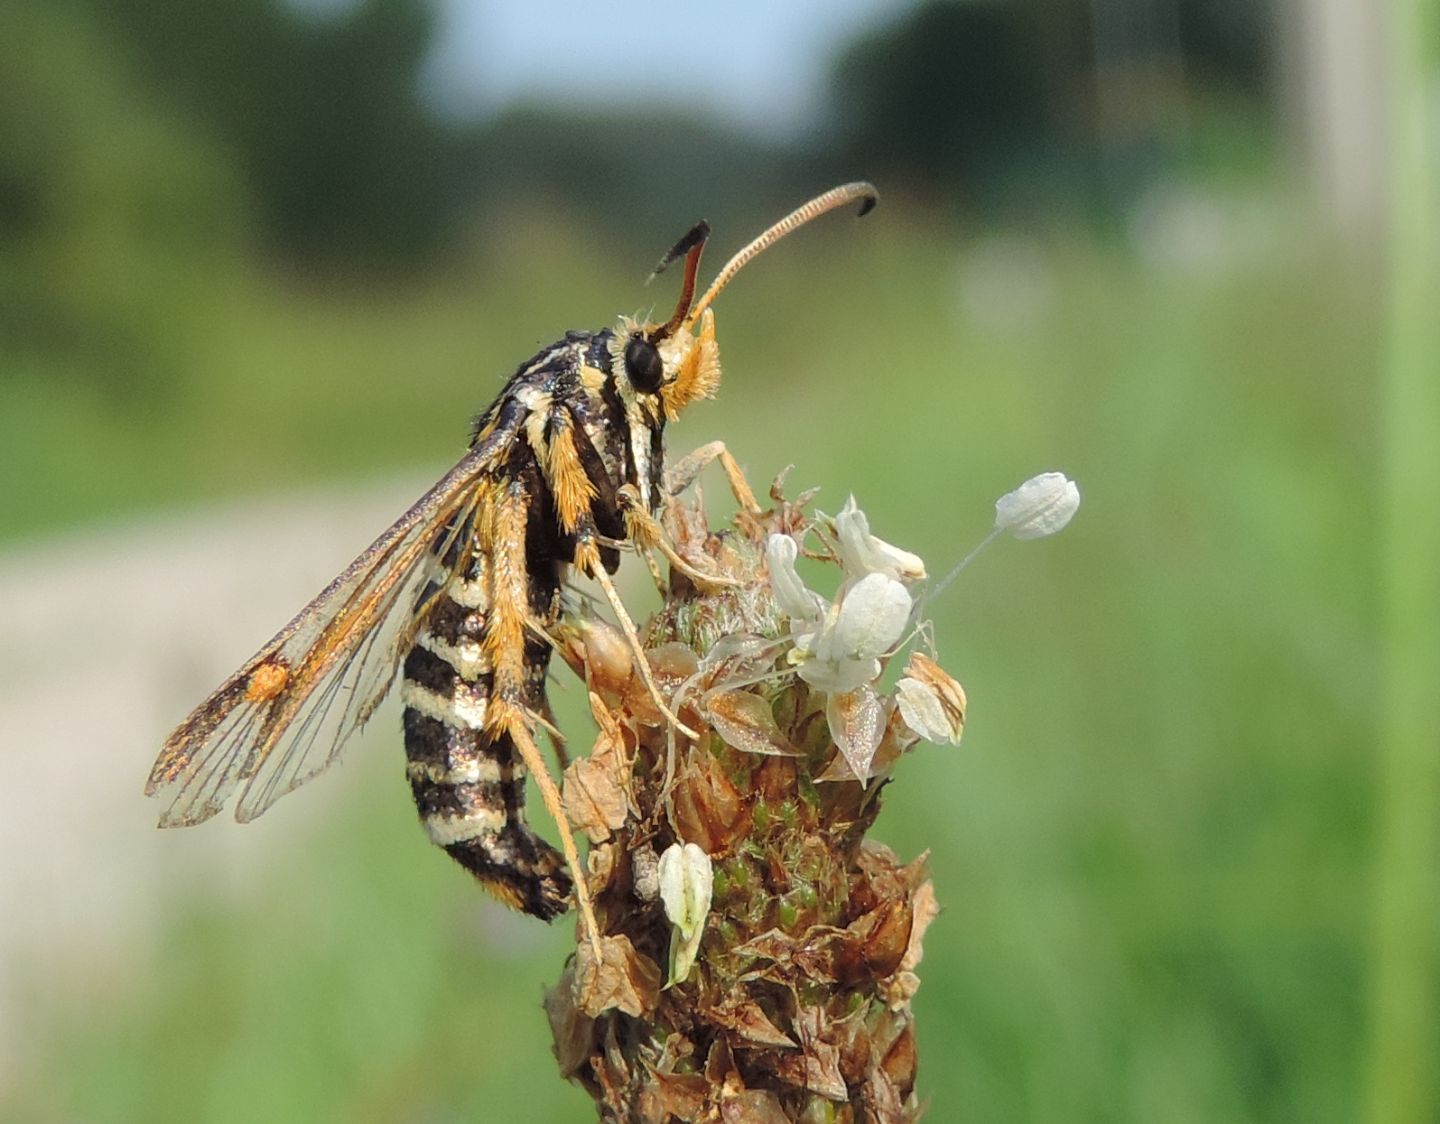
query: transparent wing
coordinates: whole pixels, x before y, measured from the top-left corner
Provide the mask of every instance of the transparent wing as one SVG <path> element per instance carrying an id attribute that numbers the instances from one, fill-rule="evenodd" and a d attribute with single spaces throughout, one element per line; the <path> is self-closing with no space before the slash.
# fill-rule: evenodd
<path id="1" fill-rule="evenodd" d="M 428 606 L 417 601 L 432 578 L 439 585 L 468 558 L 469 530 L 485 494 L 484 480 L 505 455 L 516 429 L 503 421 L 256 654 L 209 697 L 169 736 L 152 769 L 145 793 L 170 798 L 159 822 L 162 827 L 192 825 L 213 817 L 239 792 L 235 818 L 244 822 L 259 816 L 278 799 L 325 769 L 386 696 Z"/>

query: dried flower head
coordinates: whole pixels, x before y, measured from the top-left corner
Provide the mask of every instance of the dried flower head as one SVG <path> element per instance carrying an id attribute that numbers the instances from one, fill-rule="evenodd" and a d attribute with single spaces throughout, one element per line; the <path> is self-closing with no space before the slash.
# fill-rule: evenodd
<path id="1" fill-rule="evenodd" d="M 808 496 L 788 501 L 776 480 L 767 512 L 731 477 L 743 509 L 729 529 L 712 532 L 699 501 L 671 500 L 662 520 L 677 558 L 660 609 L 643 630 L 647 661 L 659 688 L 693 738 L 660 712 L 619 632 L 601 620 L 575 620 L 558 639 L 560 653 L 588 683 L 599 732 L 594 750 L 565 770 L 564 797 L 569 816 L 592 840 L 588 874 L 600 929 L 600 958 L 584 939 L 547 1002 L 560 1070 L 590 1091 L 606 1121 L 903 1122 L 919 1117 L 912 1010 L 924 935 L 939 909 L 922 857 L 908 864 L 864 836 L 880 811 L 880 790 L 903 754 L 923 740 L 955 745 L 963 733 L 967 704 L 963 687 L 926 652 L 912 651 L 893 689 L 883 687 L 887 665 L 911 642 L 930 640 L 911 589 L 926 573 L 922 559 L 875 536 L 852 496 L 834 518 L 807 511 Z M 1078 504 L 1078 488 L 1061 474 L 1043 474 L 1001 499 L 991 536 L 1037 537 L 1063 528 Z M 832 594 L 810 587 L 796 566 L 802 554 L 839 570 Z"/>
<path id="2" fill-rule="evenodd" d="M 589 683 L 600 733 L 593 753 L 568 765 L 564 787 L 567 810 L 592 841 L 588 874 L 601 932 L 601 961 L 583 940 L 547 1003 L 562 1071 L 592 1092 L 606 1120 L 907 1121 L 918 1117 L 912 1009 L 923 932 L 936 910 L 922 859 L 907 865 L 864 835 L 880 811 L 879 781 L 923 735 L 951 742 L 963 720 L 963 691 L 931 661 L 912 655 L 901 689 L 882 688 L 884 669 L 913 631 L 913 584 L 926 573 L 921 559 L 875 537 L 852 499 L 831 519 L 783 498 L 777 482 L 771 511 L 746 510 L 726 531 L 712 533 L 698 504 L 676 502 L 664 516 L 675 550 L 696 572 L 726 579 L 701 585 L 672 570 L 661 611 L 647 625 L 643 637 L 654 677 L 677 715 L 701 736 L 689 738 L 661 717 L 610 627 L 597 620 L 577 622 L 560 640 L 561 652 Z M 837 571 L 832 595 L 810 588 L 795 568 L 804 543 Z"/>

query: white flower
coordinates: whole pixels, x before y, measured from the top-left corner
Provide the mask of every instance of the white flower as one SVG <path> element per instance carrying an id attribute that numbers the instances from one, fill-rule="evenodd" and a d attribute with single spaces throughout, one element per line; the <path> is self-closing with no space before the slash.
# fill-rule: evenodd
<path id="1" fill-rule="evenodd" d="M 806 646 L 809 658 L 798 667 L 800 676 L 817 689 L 831 692 L 848 692 L 877 678 L 881 671 L 880 659 L 901 639 L 907 626 L 912 606 L 910 594 L 901 582 L 883 573 L 869 573 L 842 592 L 841 598 L 827 613 L 824 623 Z"/>
<path id="2" fill-rule="evenodd" d="M 770 535 L 766 545 L 767 564 L 777 607 L 788 616 L 792 647 L 787 658 L 808 685 L 827 695 L 826 712 L 830 732 L 856 779 L 867 782 L 873 757 L 884 733 L 886 709 L 872 686 L 883 670 L 883 661 L 903 638 L 912 617 L 913 600 L 905 583 L 925 577 L 923 560 L 870 534 L 867 520 L 851 496 L 833 522 L 837 552 L 846 576 L 832 602 L 805 587 L 794 567 L 799 547 L 789 535 Z"/>
<path id="3" fill-rule="evenodd" d="M 713 874 L 711 859 L 705 851 L 694 843 L 674 843 L 660 855 L 658 866 L 659 891 L 665 914 L 675 928 L 672 938 L 670 978 L 667 986 L 685 980 L 693 967 L 712 900 Z"/>
<path id="4" fill-rule="evenodd" d="M 792 537 L 773 533 L 766 542 L 766 558 L 776 604 L 790 619 L 790 632 L 794 645 L 789 659 L 799 667 L 799 674 L 817 690 L 844 694 L 876 679 L 882 670 L 880 661 L 904 635 L 914 603 L 901 578 L 914 581 L 926 573 L 921 559 L 870 534 L 865 514 L 858 509 L 852 495 L 834 520 L 839 554 L 847 575 L 832 603 L 806 587 L 794 567 L 799 548 Z"/>
<path id="5" fill-rule="evenodd" d="M 996 529 L 1010 532 L 1017 539 L 1033 539 L 1054 534 L 1066 526 L 1079 506 L 1080 496 L 1077 485 L 1062 473 L 1046 472 L 1029 479 L 1018 488 L 996 500 Z"/>
<path id="6" fill-rule="evenodd" d="M 908 581 L 922 580 L 926 575 L 923 561 L 916 555 L 892 545 L 870 534 L 867 517 L 857 506 L 852 494 L 833 521 L 843 568 L 848 576 L 856 577 L 867 574 L 879 573 Z"/>

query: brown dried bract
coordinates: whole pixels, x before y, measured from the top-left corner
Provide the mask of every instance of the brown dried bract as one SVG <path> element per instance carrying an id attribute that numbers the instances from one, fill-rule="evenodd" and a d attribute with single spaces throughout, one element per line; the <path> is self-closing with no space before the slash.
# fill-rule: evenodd
<path id="1" fill-rule="evenodd" d="M 705 752 L 691 755 L 678 774 L 671 796 L 676 833 L 681 841 L 695 843 L 713 857 L 727 852 L 749 828 L 749 808 L 738 788 L 729 780 L 717 759 Z"/>
<path id="2" fill-rule="evenodd" d="M 562 792 L 566 813 L 572 827 L 585 832 L 593 844 L 608 838 L 625 823 L 632 809 L 629 791 L 630 764 L 625 752 L 623 735 L 597 694 L 590 692 L 591 709 L 601 728 L 590 754 L 571 763 L 565 771 Z"/>
<path id="3" fill-rule="evenodd" d="M 715 730 L 727 744 L 744 752 L 786 756 L 800 756 L 801 752 L 779 729 L 769 702 L 761 696 L 742 690 L 713 692 L 705 699 L 705 711 Z"/>
<path id="4" fill-rule="evenodd" d="M 661 973 L 654 961 L 638 952 L 626 936 L 605 936 L 601 940 L 603 961 L 597 963 L 586 941 L 577 946 L 573 985 L 574 1005 L 579 1012 L 592 1019 L 611 1009 L 633 1016 L 639 1016 L 654 1010 L 659 996 Z"/>
<path id="5" fill-rule="evenodd" d="M 797 1045 L 790 1035 L 779 1029 L 756 1002 L 743 999 L 738 1000 L 730 999 L 707 1010 L 707 1014 L 716 1024 L 734 1032 L 740 1042 L 760 1045 L 792 1048 Z"/>

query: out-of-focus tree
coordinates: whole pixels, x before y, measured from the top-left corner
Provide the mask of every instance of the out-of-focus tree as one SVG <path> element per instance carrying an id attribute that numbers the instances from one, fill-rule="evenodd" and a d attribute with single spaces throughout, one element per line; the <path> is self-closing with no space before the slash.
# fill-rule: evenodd
<path id="1" fill-rule="evenodd" d="M 1113 179 L 1116 157 L 1151 168 L 1185 148 L 1188 104 L 1217 93 L 1263 119 L 1272 66 L 1269 4 L 1227 0 L 1140 0 L 1103 6 L 1091 0 L 929 0 L 899 20 L 860 38 L 840 56 L 831 74 L 840 146 L 873 173 L 979 206 L 1061 197 L 1097 202 L 1101 178 Z"/>
<path id="2" fill-rule="evenodd" d="M 439 198 L 448 135 L 426 110 L 419 95 L 419 75 L 435 30 L 432 7 L 414 0 L 363 0 L 323 11 L 307 10 L 275 0 L 236 0 L 198 4 L 185 0 L 86 0 L 132 47 L 148 84 L 178 110 L 189 114 L 239 155 L 270 243 L 292 255 L 341 264 L 389 264 L 431 249 L 445 222 Z"/>
<path id="3" fill-rule="evenodd" d="M 1005 171 L 1037 152 L 1054 152 L 1067 143 L 1066 132 L 1073 114 L 1067 110 L 1083 92 L 1084 12 L 1078 5 L 1052 5 L 1044 19 L 1028 4 L 928 2 L 903 19 L 858 39 L 837 60 L 831 77 L 842 146 L 868 168 L 881 167 L 915 185 L 944 193 L 983 194 Z"/>
<path id="4" fill-rule="evenodd" d="M 590 109 L 534 104 L 515 107 L 484 127 L 473 130 L 460 145 L 454 172 L 454 197 L 477 208 L 482 223 L 496 215 L 539 206 L 568 217 L 591 229 L 608 231 L 646 257 L 661 250 L 696 219 L 705 216 L 724 237 L 737 238 L 759 208 L 781 206 L 814 190 L 815 184 L 856 174 L 856 168 L 844 168 L 695 116 L 659 109 Z"/>
<path id="5" fill-rule="evenodd" d="M 1273 95 L 1276 73 L 1276 45 L 1275 22 L 1277 17 L 1272 0 L 1177 0 L 1178 36 L 1186 67 L 1194 81 L 1208 88 L 1231 92 L 1253 99 L 1257 104 Z"/>

